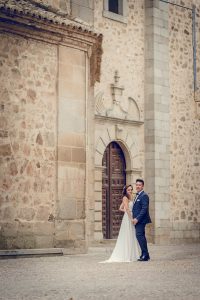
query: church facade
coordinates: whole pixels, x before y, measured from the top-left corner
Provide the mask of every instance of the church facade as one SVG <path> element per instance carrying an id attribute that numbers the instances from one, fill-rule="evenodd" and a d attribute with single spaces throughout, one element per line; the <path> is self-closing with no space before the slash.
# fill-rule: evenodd
<path id="1" fill-rule="evenodd" d="M 121 192 L 125 184 L 134 184 L 137 178 L 145 178 L 145 191 L 150 195 L 150 214 L 153 222 L 147 228 L 149 242 L 160 244 L 195 242 L 200 242 L 200 167 L 199 163 L 200 149 L 200 82 L 200 38 L 198 29 L 200 25 L 200 0 L 176 0 L 171 1 L 153 0 L 111 0 L 59 1 L 21 0 L 17 1 L 0 1 L 0 64 L 1 86 L 0 90 L 1 108 L 0 120 L 1 126 L 0 160 L 1 164 L 0 177 L 0 249 L 61 247 L 68 253 L 86 252 L 89 245 L 107 239 L 116 239 L 122 216 L 118 210 L 121 200 Z"/>

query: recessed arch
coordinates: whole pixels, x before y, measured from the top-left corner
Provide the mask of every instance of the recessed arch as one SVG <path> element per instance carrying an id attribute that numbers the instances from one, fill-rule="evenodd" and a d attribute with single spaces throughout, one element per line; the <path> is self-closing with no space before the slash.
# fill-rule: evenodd
<path id="1" fill-rule="evenodd" d="M 138 176 L 142 176 L 141 175 L 140 161 L 139 163 L 140 156 L 138 144 L 138 140 L 133 137 L 138 135 L 136 129 L 134 134 L 130 134 L 129 130 L 124 130 L 120 125 L 116 124 L 112 126 L 103 127 L 103 131 L 99 131 L 99 135 L 96 135 L 95 150 L 94 161 L 95 159 L 95 189 L 94 222 L 94 240 L 103 240 L 102 221 L 102 180 L 103 168 L 102 164 L 103 158 L 104 153 L 107 147 L 110 143 L 115 142 L 120 146 L 123 152 L 125 158 L 126 164 L 126 184 L 133 184 Z"/>
<path id="2" fill-rule="evenodd" d="M 123 213 L 119 211 L 119 207 L 121 203 L 122 199 L 122 192 L 123 188 L 126 183 L 126 162 L 124 154 L 122 149 L 118 143 L 115 141 L 110 143 L 106 148 L 103 156 L 102 167 L 103 167 L 102 174 L 102 227 L 103 237 L 107 239 L 112 239 L 117 237 L 118 235 L 123 215 Z"/>

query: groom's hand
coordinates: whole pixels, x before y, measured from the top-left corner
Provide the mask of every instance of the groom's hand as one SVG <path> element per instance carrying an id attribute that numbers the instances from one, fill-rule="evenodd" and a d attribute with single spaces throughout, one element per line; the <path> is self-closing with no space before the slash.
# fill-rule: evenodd
<path id="1" fill-rule="evenodd" d="M 132 221 L 135 226 L 138 222 L 138 221 L 135 217 Z"/>

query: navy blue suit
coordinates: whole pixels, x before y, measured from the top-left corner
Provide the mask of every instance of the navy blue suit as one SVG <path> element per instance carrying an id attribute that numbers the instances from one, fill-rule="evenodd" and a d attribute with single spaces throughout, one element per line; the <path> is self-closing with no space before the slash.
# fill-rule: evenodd
<path id="1" fill-rule="evenodd" d="M 141 254 L 142 256 L 146 256 L 148 257 L 149 255 L 146 238 L 145 235 L 145 227 L 147 223 L 151 223 L 151 219 L 149 215 L 149 198 L 147 194 L 143 191 L 137 196 L 135 203 L 134 201 L 134 203 L 132 211 L 133 218 L 135 218 L 139 221 L 138 222 L 135 226 L 136 232 L 136 236 L 141 249 Z"/>

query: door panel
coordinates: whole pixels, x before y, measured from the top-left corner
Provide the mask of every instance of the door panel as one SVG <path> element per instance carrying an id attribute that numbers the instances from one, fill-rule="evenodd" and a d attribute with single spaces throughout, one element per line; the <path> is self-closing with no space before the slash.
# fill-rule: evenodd
<path id="1" fill-rule="evenodd" d="M 111 142 L 108 146 L 105 151 L 103 159 L 103 173 L 102 196 L 102 223 L 103 237 L 109 239 L 117 237 L 120 228 L 122 217 L 123 217 L 123 213 L 119 211 L 119 207 L 121 203 L 122 199 L 122 192 L 123 188 L 126 183 L 126 177 L 125 168 L 126 170 L 125 158 L 122 150 L 116 142 Z"/>

